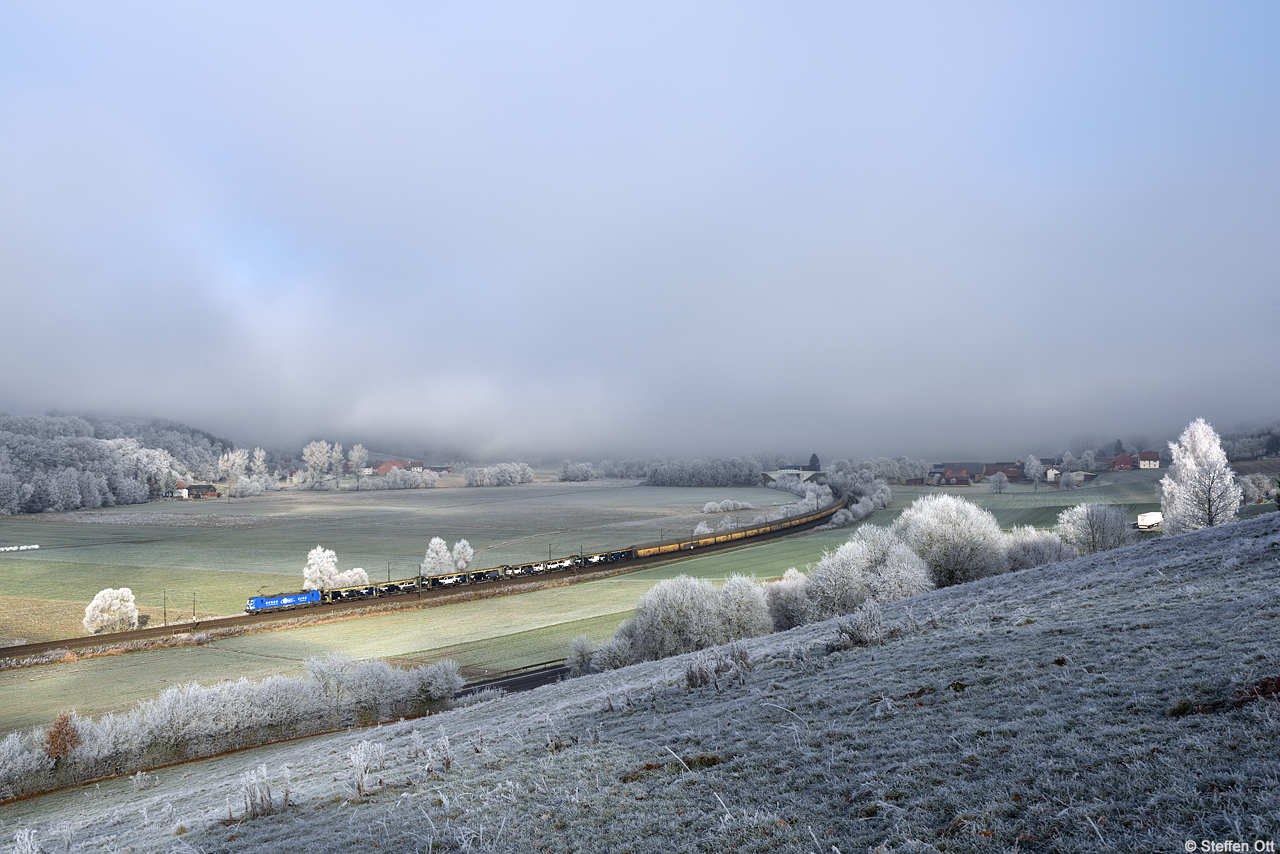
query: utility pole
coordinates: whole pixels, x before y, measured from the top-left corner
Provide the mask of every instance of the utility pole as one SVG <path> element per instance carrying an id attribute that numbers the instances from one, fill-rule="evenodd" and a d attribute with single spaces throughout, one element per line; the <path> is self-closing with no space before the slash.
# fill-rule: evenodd
<path id="1" fill-rule="evenodd" d="M 167 590 L 162 590 L 162 605 L 164 616 L 164 626 L 167 627 Z"/>

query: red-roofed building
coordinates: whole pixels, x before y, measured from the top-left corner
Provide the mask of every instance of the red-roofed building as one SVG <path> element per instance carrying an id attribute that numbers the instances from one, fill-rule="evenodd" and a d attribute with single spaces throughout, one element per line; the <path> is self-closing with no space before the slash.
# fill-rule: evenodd
<path id="1" fill-rule="evenodd" d="M 1158 451 L 1140 451 L 1138 457 L 1138 462 L 1139 468 L 1146 469 L 1153 468 L 1157 469 L 1160 468 L 1160 456 Z"/>
<path id="2" fill-rule="evenodd" d="M 1137 467 L 1137 461 L 1131 457 L 1122 453 L 1113 459 L 1109 468 L 1110 471 L 1126 471 L 1131 470 Z"/>

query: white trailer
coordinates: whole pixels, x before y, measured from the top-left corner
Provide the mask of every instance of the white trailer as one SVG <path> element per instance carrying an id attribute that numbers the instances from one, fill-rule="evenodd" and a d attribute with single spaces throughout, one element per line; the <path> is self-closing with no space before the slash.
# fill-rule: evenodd
<path id="1" fill-rule="evenodd" d="M 1137 522 L 1137 526 L 1139 530 L 1151 530 L 1160 527 L 1162 520 L 1162 512 L 1138 513 Z"/>

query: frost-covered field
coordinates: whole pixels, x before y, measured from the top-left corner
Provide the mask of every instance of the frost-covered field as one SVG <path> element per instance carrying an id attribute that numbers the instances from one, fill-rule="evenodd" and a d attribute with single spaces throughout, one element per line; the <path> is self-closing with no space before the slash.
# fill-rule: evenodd
<path id="1" fill-rule="evenodd" d="M 0 807 L 5 837 L 30 834 L 49 851 L 448 851 L 707 851 L 1177 851 L 1188 841 L 1280 841 L 1280 708 L 1271 680 L 1280 673 L 1280 515 L 1271 516 L 938 591 L 884 607 L 904 634 L 877 647 L 840 648 L 836 623 L 817 624 L 750 642 L 751 669 L 719 674 L 718 685 L 689 688 L 686 673 L 702 653 L 588 677 L 438 716 L 273 746 Z M 266 784 L 276 814 L 245 818 L 266 808 Z"/>
<path id="2" fill-rule="evenodd" d="M 45 620 L 11 621 L 0 611 L 0 644 L 65 637 L 99 589 L 128 586 L 134 593 L 141 614 L 156 623 L 164 619 L 164 608 L 189 618 L 193 606 L 200 618 L 240 612 L 249 595 L 299 589 L 308 551 L 319 544 L 336 551 L 340 569 L 365 568 L 373 579 L 414 576 L 432 536 L 468 540 L 476 550 L 477 568 L 599 550 L 688 535 L 705 516 L 701 511 L 706 502 L 734 499 L 762 508 L 797 500 L 788 493 L 760 488 L 648 488 L 624 481 L 597 481 L 579 484 L 529 484 L 521 486 L 329 493 L 283 492 L 238 500 L 172 501 L 88 511 L 0 517 L 0 546 L 39 543 L 40 550 L 0 553 L 0 572 L 6 580 L 6 595 L 46 603 Z"/>

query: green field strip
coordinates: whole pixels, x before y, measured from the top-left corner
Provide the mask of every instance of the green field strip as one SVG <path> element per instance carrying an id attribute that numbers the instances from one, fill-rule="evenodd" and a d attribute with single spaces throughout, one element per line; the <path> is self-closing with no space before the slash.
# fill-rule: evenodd
<path id="1" fill-rule="evenodd" d="M 438 649 L 425 653 L 404 657 L 401 661 L 422 665 L 446 659 L 452 659 L 469 670 L 474 678 L 526 668 L 567 657 L 572 640 L 581 635 L 587 636 L 598 646 L 611 638 L 617 628 L 632 612 L 628 611 L 561 623 L 555 625 Z"/>
<path id="2" fill-rule="evenodd" d="M 127 587 L 134 593 L 140 611 L 151 616 L 153 625 L 161 623 L 166 590 L 171 619 L 191 618 L 193 592 L 198 616 L 226 615 L 243 612 L 246 598 L 263 586 L 273 593 L 280 589 L 282 580 L 279 576 L 193 571 L 122 565 L 105 565 L 43 561 L 9 560 L 1 566 L 15 589 L 24 591 L 33 599 L 40 598 L 82 602 L 85 608 L 100 589 Z"/>

